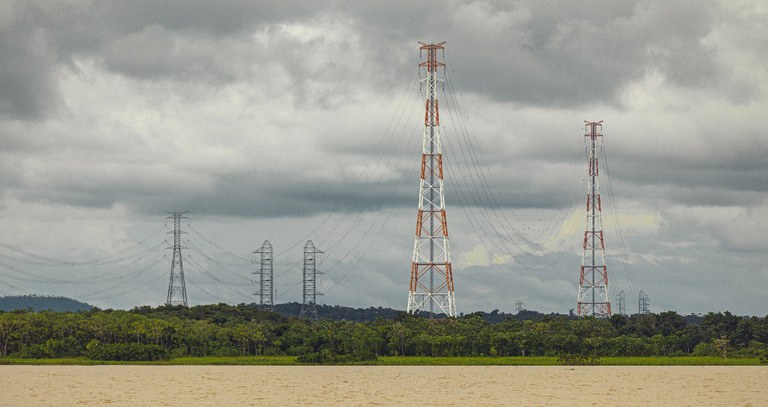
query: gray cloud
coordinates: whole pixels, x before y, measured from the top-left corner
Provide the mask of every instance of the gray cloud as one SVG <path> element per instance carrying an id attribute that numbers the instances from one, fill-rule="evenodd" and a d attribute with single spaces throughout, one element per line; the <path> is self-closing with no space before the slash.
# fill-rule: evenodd
<path id="1" fill-rule="evenodd" d="M 524 3 L 456 2 L 437 10 L 407 3 L 397 7 L 355 2 L 322 7 L 314 3 L 268 2 L 226 2 L 220 5 L 167 2 L 70 2 L 61 4 L 10 2 L 4 38 L 7 50 L 19 56 L 5 63 L 7 98 L 5 112 L 32 118 L 40 114 L 55 92 L 51 82 L 55 60 L 69 64 L 76 57 L 98 56 L 111 71 L 138 78 L 167 78 L 227 82 L 251 78 L 249 64 L 272 64 L 291 76 L 298 101 L 306 97 L 302 92 L 307 80 L 337 84 L 330 92 L 315 99 L 325 104 L 329 95 L 349 92 L 348 87 L 339 87 L 341 77 L 349 78 L 366 71 L 377 73 L 365 79 L 387 87 L 402 79 L 392 73 L 412 71 L 411 49 L 418 40 L 448 39 L 447 57 L 460 91 L 476 92 L 497 100 L 544 106 L 570 106 L 619 103 L 619 96 L 627 85 L 656 69 L 676 86 L 728 88 L 732 84 L 712 50 L 701 43 L 713 26 L 713 5 L 699 2 L 668 5 L 638 1 L 585 6 L 550 2 Z M 312 66 L 311 47 L 317 46 L 317 40 L 304 43 L 281 40 L 280 29 L 286 24 L 317 21 L 324 16 L 344 24 L 344 15 L 350 16 L 347 23 L 366 32 L 366 36 L 350 37 L 346 47 L 328 49 L 337 53 L 345 48 L 351 52 L 321 66 Z M 252 41 L 259 31 L 279 41 L 264 45 Z M 31 66 L 41 71 L 27 72 Z"/>
<path id="2" fill-rule="evenodd" d="M 4 3 L 0 8 L 0 12 L 3 16 L 0 20 L 0 54 L 5 55 L 0 62 L 0 115 L 24 119 L 34 119 L 42 117 L 56 104 L 58 97 L 53 76 L 56 58 L 52 51 L 44 29 L 28 22 L 29 18 L 24 7 L 19 5 Z"/>
<path id="3" fill-rule="evenodd" d="M 581 224 L 566 230 L 564 223 L 584 209 L 583 119 L 604 120 L 608 159 L 619 215 L 628 218 L 627 239 L 638 259 L 638 284 L 661 298 L 653 304 L 675 307 L 674 300 L 664 300 L 696 273 L 719 273 L 706 263 L 721 258 L 760 274 L 766 240 L 753 238 L 765 213 L 768 145 L 765 140 L 766 38 L 758 29 L 761 15 L 717 2 L 598 1 L 575 4 L 552 1 L 528 3 L 453 1 L 436 8 L 426 3 L 341 1 L 328 3 L 275 2 L 38 2 L 8 1 L 0 3 L 0 180 L 3 198 L 0 214 L 10 226 L 0 239 L 14 239 L 47 229 L 33 222 L 38 216 L 53 224 L 71 218 L 72 242 L 112 241 L 111 230 L 97 229 L 93 214 L 126 223 L 143 221 L 167 210 L 191 210 L 197 221 L 231 222 L 221 240 L 243 246 L 255 229 L 286 247 L 313 229 L 329 252 L 329 262 L 342 264 L 328 279 L 350 290 L 334 289 L 334 297 L 361 306 L 370 301 L 397 307 L 410 257 L 418 182 L 423 100 L 417 89 L 418 41 L 446 41 L 449 86 L 440 96 L 445 151 L 447 200 L 456 259 L 483 244 L 497 256 L 518 255 L 508 266 L 462 264 L 462 304 L 472 308 L 505 308 L 496 304 L 521 299 L 530 306 L 566 312 L 572 301 Z M 692 295 L 684 301 L 693 311 L 707 304 Z M 525 267 L 525 260 L 549 266 L 537 274 Z M 393 211 L 392 219 L 384 227 L 373 220 Z M 534 241 L 530 250 L 512 228 Z M 372 236 L 381 239 L 364 254 Z M 569 233 L 576 246 L 563 246 Z M 498 242 L 506 230 L 512 241 Z M 244 222 L 253 230 L 233 229 Z M 616 283 L 632 286 L 619 275 Z M 381 291 L 365 285 L 374 280 Z"/>
<path id="4" fill-rule="evenodd" d="M 574 3 L 548 1 L 529 3 L 487 2 L 455 2 L 448 6 L 435 9 L 419 5 L 405 5 L 386 11 L 366 6 L 352 7 L 350 11 L 364 25 L 375 30 L 375 46 L 383 50 L 382 55 L 403 55 L 393 49 L 402 49 L 419 41 L 448 41 L 446 52 L 450 73 L 456 76 L 460 91 L 479 93 L 498 101 L 511 101 L 526 105 L 570 107 L 601 104 L 620 105 L 620 96 L 627 86 L 654 71 L 661 73 L 674 85 L 686 87 L 705 87 L 725 92 L 732 81 L 712 49 L 703 44 L 703 40 L 714 27 L 715 3 L 685 2 L 666 4 L 645 1 Z M 407 58 L 395 57 L 395 61 L 408 64 Z"/>

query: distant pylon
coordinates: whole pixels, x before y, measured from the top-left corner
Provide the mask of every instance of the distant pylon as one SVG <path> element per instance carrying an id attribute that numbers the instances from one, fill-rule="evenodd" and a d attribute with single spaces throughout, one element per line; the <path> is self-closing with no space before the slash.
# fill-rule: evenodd
<path id="1" fill-rule="evenodd" d="M 617 296 L 618 312 L 619 315 L 626 315 L 626 311 L 625 304 L 626 306 L 625 299 L 625 293 L 622 289 L 618 294 Z"/>
<path id="2" fill-rule="evenodd" d="M 189 219 L 183 215 L 189 212 L 184 210 L 183 212 L 168 212 L 172 215 L 166 219 L 173 219 L 174 228 L 173 232 L 173 246 L 167 248 L 173 250 L 171 265 L 170 276 L 166 304 L 170 306 L 181 305 L 188 308 L 187 294 L 186 290 L 181 249 L 187 249 L 181 243 L 181 235 L 187 233 L 181 231 L 181 219 Z"/>
<path id="3" fill-rule="evenodd" d="M 445 204 L 438 100 L 437 96 L 438 74 L 438 67 L 445 69 L 445 63 L 437 61 L 437 50 L 444 50 L 444 42 L 436 44 L 420 43 L 420 52 L 426 55 L 426 61 L 420 63 L 419 67 L 425 69 L 426 77 L 421 81 L 426 87 L 425 111 L 419 199 L 408 299 L 407 312 L 416 313 L 421 309 L 428 306 L 430 315 L 434 315 L 434 304 L 438 306 L 442 312 L 451 317 L 456 317 L 456 309 Z"/>
<path id="4" fill-rule="evenodd" d="M 317 270 L 317 255 L 324 253 L 316 248 L 311 240 L 308 240 L 304 247 L 303 276 L 303 302 L 299 317 L 305 317 L 313 319 L 318 319 L 317 302 L 317 296 L 323 295 L 317 291 L 317 275 L 322 273 Z"/>
<path id="5" fill-rule="evenodd" d="M 599 189 L 599 171 L 598 160 L 602 147 L 602 121 L 597 122 L 586 122 L 586 132 L 585 137 L 589 168 L 588 174 L 587 211 L 586 228 L 583 241 L 583 251 L 581 264 L 579 288 L 577 303 L 577 312 L 579 316 L 611 317 L 611 309 L 608 290 L 608 277 L 605 259 L 605 248 L 601 214 L 601 203 Z"/>
<path id="6" fill-rule="evenodd" d="M 262 309 L 272 310 L 274 306 L 273 275 L 273 248 L 271 243 L 266 239 L 260 249 L 254 251 L 254 254 L 260 254 L 259 271 L 253 273 L 253 274 L 259 275 L 259 291 L 257 294 L 259 297 L 259 304 Z"/>
<path id="7" fill-rule="evenodd" d="M 516 310 L 518 314 L 525 310 L 525 304 L 521 301 L 518 300 L 515 304 L 516 306 Z"/>
<path id="8" fill-rule="evenodd" d="M 650 304 L 650 299 L 648 295 L 643 291 L 642 290 L 639 292 L 638 301 L 638 313 L 641 314 L 649 314 L 650 312 L 649 308 Z"/>

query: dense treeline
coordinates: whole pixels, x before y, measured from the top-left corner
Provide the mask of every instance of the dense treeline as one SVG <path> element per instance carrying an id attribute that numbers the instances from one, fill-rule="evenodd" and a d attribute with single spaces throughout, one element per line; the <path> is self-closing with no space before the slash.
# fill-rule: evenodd
<path id="1" fill-rule="evenodd" d="M 334 305 L 317 304 L 318 313 L 323 319 L 338 320 L 343 320 L 359 322 L 366 322 L 373 321 L 380 318 L 390 319 L 395 317 L 402 311 L 389 308 L 379 307 L 357 308 Z M 291 302 L 287 303 L 275 304 L 274 312 L 287 317 L 298 316 L 302 308 L 302 304 L 298 302 Z"/>
<path id="2" fill-rule="evenodd" d="M 153 360 L 184 356 L 289 355 L 300 356 L 299 361 L 316 362 L 340 360 L 365 360 L 384 355 L 417 356 L 556 356 L 561 355 L 624 356 L 722 355 L 756 357 L 765 355 L 768 338 L 768 318 L 734 316 L 730 313 L 711 313 L 704 316 L 700 324 L 689 324 L 684 317 L 674 312 L 627 316 L 616 315 L 609 319 L 573 318 L 562 316 L 544 316 L 537 320 L 508 319 L 499 323 L 490 323 L 479 313 L 448 319 L 431 319 L 400 314 L 394 318 L 363 322 L 321 320 L 311 321 L 284 316 L 245 305 L 233 306 L 220 304 L 192 307 L 140 307 L 129 311 L 96 309 L 86 312 L 0 312 L 0 356 L 45 358 L 50 357 L 87 357 L 99 360 Z"/>

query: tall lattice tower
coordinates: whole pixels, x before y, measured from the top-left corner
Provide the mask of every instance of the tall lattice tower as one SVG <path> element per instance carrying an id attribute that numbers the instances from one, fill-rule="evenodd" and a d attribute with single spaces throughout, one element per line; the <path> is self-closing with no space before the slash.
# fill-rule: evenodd
<path id="1" fill-rule="evenodd" d="M 437 84 L 443 80 L 438 77 L 438 68 L 445 69 L 445 63 L 437 60 L 437 50 L 444 52 L 444 42 L 436 44 L 419 43 L 422 59 L 426 53 L 426 61 L 419 63 L 420 73 L 422 68 L 426 75 L 421 81 L 426 90 L 423 142 L 418 210 L 411 271 L 407 312 L 415 313 L 427 306 L 432 316 L 436 304 L 442 312 L 451 317 L 456 317 L 456 309 L 445 206 L 443 168 L 441 149 L 439 110 L 437 94 Z"/>
<path id="2" fill-rule="evenodd" d="M 189 219 L 185 215 L 187 211 L 181 212 L 170 212 L 171 216 L 168 216 L 167 219 L 173 219 L 174 231 L 168 233 L 173 233 L 173 246 L 166 249 L 173 249 L 171 265 L 170 276 L 166 304 L 170 306 L 181 305 L 187 307 L 188 305 L 182 258 L 182 249 L 186 249 L 181 243 L 181 236 L 186 233 L 181 230 L 181 219 Z"/>
<path id="3" fill-rule="evenodd" d="M 259 291 L 257 294 L 259 297 L 259 304 L 262 309 L 270 310 L 274 309 L 273 272 L 273 248 L 271 243 L 266 239 L 260 249 L 254 251 L 254 254 L 260 254 L 259 271 L 254 272 L 253 274 L 259 275 Z"/>
<path id="4" fill-rule="evenodd" d="M 622 290 L 618 293 L 617 297 L 618 313 L 620 315 L 626 315 L 626 305 L 625 294 L 624 290 Z"/>
<path id="5" fill-rule="evenodd" d="M 599 171 L 598 158 L 602 150 L 602 121 L 596 122 L 586 122 L 585 140 L 589 167 L 587 184 L 588 188 L 587 197 L 587 214 L 580 274 L 579 289 L 577 303 L 577 312 L 579 316 L 611 317 L 611 310 L 608 289 L 608 277 L 605 259 L 605 251 L 604 236 L 602 227 L 601 204 L 599 189 Z"/>
<path id="6" fill-rule="evenodd" d="M 639 293 L 638 300 L 638 313 L 641 314 L 649 314 L 650 312 L 650 300 L 649 296 L 645 292 L 641 290 Z"/>
<path id="7" fill-rule="evenodd" d="M 304 247 L 303 274 L 303 302 L 299 317 L 307 317 L 313 319 L 318 319 L 317 302 L 317 296 L 323 295 L 317 291 L 317 286 L 318 274 L 323 274 L 317 268 L 317 259 L 318 255 L 324 253 L 316 248 L 311 240 L 308 240 Z"/>

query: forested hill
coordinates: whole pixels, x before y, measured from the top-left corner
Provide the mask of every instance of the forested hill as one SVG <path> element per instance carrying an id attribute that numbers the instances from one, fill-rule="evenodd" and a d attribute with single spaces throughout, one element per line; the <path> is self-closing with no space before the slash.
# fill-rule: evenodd
<path id="1" fill-rule="evenodd" d="M 48 310 L 59 312 L 67 312 L 88 311 L 94 308 L 90 305 L 73 299 L 63 297 L 43 296 L 30 295 L 26 296 L 10 296 L 0 297 L 0 310 L 4 311 L 23 310 L 43 311 Z"/>

